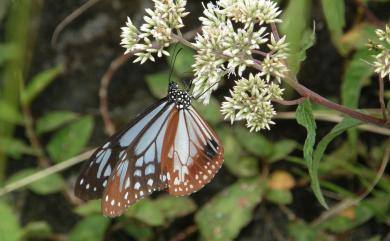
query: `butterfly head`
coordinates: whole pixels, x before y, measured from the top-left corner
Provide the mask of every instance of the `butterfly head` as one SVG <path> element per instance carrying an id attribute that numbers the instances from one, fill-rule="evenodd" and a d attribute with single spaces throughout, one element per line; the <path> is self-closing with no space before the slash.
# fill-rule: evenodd
<path id="1" fill-rule="evenodd" d="M 174 102 L 177 109 L 179 110 L 188 108 L 191 104 L 191 97 L 187 92 L 180 90 L 177 84 L 173 82 L 170 82 L 168 88 L 168 97 L 169 101 Z"/>

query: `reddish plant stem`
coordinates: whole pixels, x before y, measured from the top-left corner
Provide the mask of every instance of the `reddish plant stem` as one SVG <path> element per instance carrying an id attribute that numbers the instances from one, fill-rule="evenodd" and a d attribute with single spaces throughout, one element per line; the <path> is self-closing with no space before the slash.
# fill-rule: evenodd
<path id="1" fill-rule="evenodd" d="M 295 100 L 286 100 L 272 99 L 272 101 L 277 103 L 283 105 L 287 106 L 298 105 L 303 102 L 306 98 L 307 97 L 302 97 L 300 98 L 299 98 Z"/>

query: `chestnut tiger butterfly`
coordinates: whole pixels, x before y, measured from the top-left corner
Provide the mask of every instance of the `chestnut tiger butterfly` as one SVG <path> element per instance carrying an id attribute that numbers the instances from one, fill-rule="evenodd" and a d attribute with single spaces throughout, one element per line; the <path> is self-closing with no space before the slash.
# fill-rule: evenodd
<path id="1" fill-rule="evenodd" d="M 85 164 L 76 182 L 75 195 L 84 200 L 88 200 L 101 198 L 103 215 L 111 217 L 119 216 L 132 204 L 155 191 L 167 189 L 170 194 L 176 196 L 188 195 L 199 190 L 212 179 L 221 167 L 223 160 L 223 147 L 217 135 L 191 105 L 192 97 L 185 91 L 180 90 L 177 84 L 170 81 L 168 88 L 168 95 L 139 115 L 123 130 L 113 135 L 103 146 L 99 147 Z"/>

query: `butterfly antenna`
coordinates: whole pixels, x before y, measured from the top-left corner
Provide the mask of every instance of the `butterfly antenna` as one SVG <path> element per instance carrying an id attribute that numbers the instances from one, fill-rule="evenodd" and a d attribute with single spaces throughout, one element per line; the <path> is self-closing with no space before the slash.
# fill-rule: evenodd
<path id="1" fill-rule="evenodd" d="M 192 98 L 196 100 L 197 100 L 203 95 L 216 85 L 222 81 L 223 80 L 218 80 L 220 81 L 216 82 L 204 91 L 204 92 L 199 95 L 195 97 Z M 191 84 L 192 86 L 192 82 L 191 80 Z"/>
<path id="2" fill-rule="evenodd" d="M 175 53 L 177 45 L 176 43 L 174 50 L 174 55 L 172 59 L 171 60 L 171 69 L 169 75 L 169 83 L 173 82 L 171 80 L 171 78 L 173 73 L 174 67 L 176 60 L 177 57 L 180 52 L 181 52 L 182 48 L 181 48 Z"/>

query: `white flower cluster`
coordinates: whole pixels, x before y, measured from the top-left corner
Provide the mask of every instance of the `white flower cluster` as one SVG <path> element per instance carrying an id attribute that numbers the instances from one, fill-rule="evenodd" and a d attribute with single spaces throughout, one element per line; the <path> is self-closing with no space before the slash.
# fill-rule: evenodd
<path id="1" fill-rule="evenodd" d="M 137 57 L 134 62 L 141 62 L 141 64 L 148 60 L 155 61 L 153 54 L 157 54 L 158 57 L 170 54 L 164 49 L 167 47 L 173 42 L 172 38 L 172 34 L 175 30 L 177 31 L 184 26 L 183 23 L 182 18 L 189 14 L 185 12 L 186 0 L 153 0 L 154 4 L 154 9 L 146 9 L 146 13 L 150 16 L 145 16 L 144 19 L 145 23 L 140 27 L 140 31 L 135 27 L 129 17 L 125 27 L 122 27 L 121 41 L 121 45 L 126 49 L 125 53 L 134 52 Z M 153 39 L 156 43 L 154 46 L 152 43 Z"/>
<path id="2" fill-rule="evenodd" d="M 273 83 L 268 84 L 261 78 L 260 74 L 254 75 L 250 74 L 248 79 L 242 78 L 236 82 L 236 85 L 231 92 L 231 97 L 225 97 L 226 101 L 222 103 L 222 107 L 221 110 L 225 117 L 225 119 L 230 119 L 231 123 L 235 121 L 246 120 L 246 126 L 252 131 L 258 131 L 262 129 L 270 129 L 270 125 L 275 123 L 271 120 L 276 113 L 271 102 L 273 100 L 281 100 L 283 91 L 277 84 Z"/>
<path id="3" fill-rule="evenodd" d="M 375 44 L 374 48 L 380 52 L 374 56 L 375 61 L 373 62 L 374 70 L 377 74 L 379 74 L 381 78 L 385 78 L 386 76 L 390 81 L 390 30 L 389 26 L 386 25 L 386 26 L 385 30 L 378 29 L 376 30 L 376 34 L 380 43 Z"/>
<path id="4" fill-rule="evenodd" d="M 193 81 L 194 87 L 193 92 L 195 96 L 199 96 L 203 103 L 207 104 L 212 91 L 217 89 L 219 83 L 225 74 L 232 74 L 242 76 L 243 72 L 247 67 L 256 64 L 260 64 L 262 68 L 261 75 L 265 75 L 268 82 L 273 77 L 280 81 L 287 70 L 285 63 L 287 48 L 284 37 L 275 41 L 273 34 L 268 33 L 265 24 L 273 23 L 282 21 L 278 17 L 281 13 L 275 3 L 270 0 L 218 0 L 216 4 L 208 3 L 204 8 L 203 16 L 200 19 L 202 23 L 202 34 L 198 34 L 194 45 L 197 49 L 197 53 L 195 56 L 195 64 L 193 65 L 195 76 Z M 259 60 L 256 63 L 253 56 L 253 51 L 257 50 L 267 46 L 270 52 L 266 54 L 263 61 Z"/>

